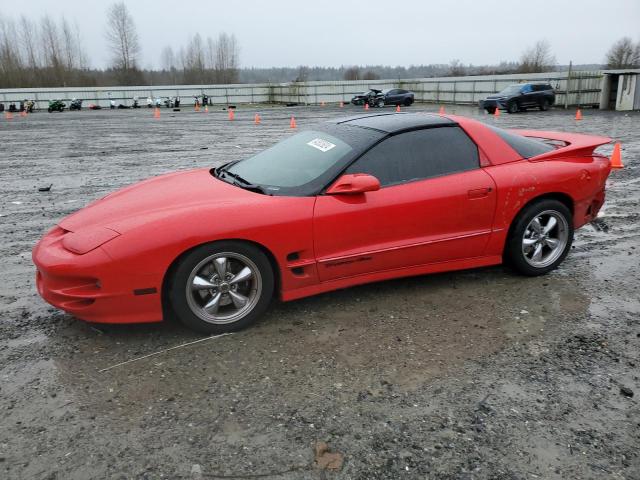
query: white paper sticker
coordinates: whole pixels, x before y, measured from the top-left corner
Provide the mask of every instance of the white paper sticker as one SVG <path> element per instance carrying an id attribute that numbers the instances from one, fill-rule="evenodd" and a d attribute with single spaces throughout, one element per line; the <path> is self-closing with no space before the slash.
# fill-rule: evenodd
<path id="1" fill-rule="evenodd" d="M 330 150 L 335 147 L 337 146 L 335 145 L 330 142 L 323 139 L 317 138 L 313 140 L 306 144 L 317 149 L 323 152 L 326 152 Z"/>

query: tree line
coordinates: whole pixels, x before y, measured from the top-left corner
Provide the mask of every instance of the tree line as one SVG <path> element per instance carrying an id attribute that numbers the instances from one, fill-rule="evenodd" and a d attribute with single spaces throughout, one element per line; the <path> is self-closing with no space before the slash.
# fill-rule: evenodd
<path id="1" fill-rule="evenodd" d="M 233 34 L 221 33 L 216 37 L 203 37 L 197 32 L 184 45 L 177 48 L 166 46 L 161 52 L 159 69 L 144 69 L 140 67 L 141 45 L 134 20 L 123 1 L 109 5 L 106 12 L 105 39 L 110 55 L 109 66 L 103 69 L 91 68 L 78 25 L 61 16 L 57 22 L 50 17 L 43 17 L 38 21 L 22 16 L 18 20 L 0 17 L 0 88 L 57 87 L 68 86 L 164 85 L 187 84 L 271 83 L 337 80 L 367 80 L 498 74 L 505 73 L 529 73 L 550 71 L 558 68 L 549 43 L 541 40 L 525 50 L 518 61 L 504 62 L 491 66 L 464 65 L 458 58 L 446 64 L 434 64 L 390 67 L 382 65 L 327 67 L 300 66 L 296 67 L 240 68 L 240 44 Z M 640 68 L 640 42 L 634 43 L 629 37 L 623 37 L 612 45 L 606 55 L 605 64 L 610 69 Z"/>

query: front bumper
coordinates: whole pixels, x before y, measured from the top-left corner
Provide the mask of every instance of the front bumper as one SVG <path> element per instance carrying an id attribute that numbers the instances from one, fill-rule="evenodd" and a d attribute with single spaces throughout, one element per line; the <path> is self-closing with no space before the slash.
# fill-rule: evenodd
<path id="1" fill-rule="evenodd" d="M 161 292 L 162 278 L 151 278 L 147 275 L 132 274 L 122 263 L 115 261 L 100 247 L 82 255 L 73 253 L 63 247 L 62 239 L 69 232 L 57 226 L 45 235 L 33 249 L 32 258 L 37 269 L 36 276 L 36 285 L 39 293 L 46 302 L 82 320 L 99 323 L 136 323 L 162 321 Z"/>
<path id="2" fill-rule="evenodd" d="M 484 99 L 479 102 L 479 107 L 482 109 L 493 108 L 497 108 L 503 110 L 507 109 L 507 99 Z"/>

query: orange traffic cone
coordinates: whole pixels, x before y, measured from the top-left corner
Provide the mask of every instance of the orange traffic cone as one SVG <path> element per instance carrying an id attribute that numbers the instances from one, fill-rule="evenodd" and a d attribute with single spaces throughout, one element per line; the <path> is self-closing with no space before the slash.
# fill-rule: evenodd
<path id="1" fill-rule="evenodd" d="M 445 110 L 444 106 L 440 106 L 439 110 L 439 114 L 442 115 L 446 114 L 445 113 Z"/>
<path id="2" fill-rule="evenodd" d="M 5 111 L 5 116 L 6 120 L 11 120 L 13 119 L 13 115 L 12 113 L 7 111 L 6 113 Z"/>
<path id="3" fill-rule="evenodd" d="M 624 167 L 624 166 L 621 159 L 621 146 L 619 142 L 615 144 L 613 152 L 610 158 L 611 168 L 614 169 L 620 169 Z"/>
<path id="4" fill-rule="evenodd" d="M 198 112 L 200 111 L 200 105 L 196 103 L 194 107 L 195 111 Z"/>
<path id="5" fill-rule="evenodd" d="M 321 101 L 321 107 L 324 107 L 325 105 L 325 101 Z"/>
<path id="6" fill-rule="evenodd" d="M 296 122 L 294 116 L 291 116 L 290 124 L 290 128 L 293 129 L 295 129 L 297 127 Z"/>
<path id="7" fill-rule="evenodd" d="M 234 109 L 229 108 L 228 111 L 228 119 L 231 121 L 233 121 L 235 117 Z"/>
<path id="8" fill-rule="evenodd" d="M 496 107 L 494 111 L 494 117 L 496 117 L 496 118 L 500 116 L 500 109 Z"/>
<path id="9" fill-rule="evenodd" d="M 576 115 L 575 116 L 575 120 L 577 121 L 582 120 L 582 114 L 580 109 L 577 109 Z"/>
<path id="10" fill-rule="evenodd" d="M 341 108 L 345 107 L 344 106 L 344 102 L 342 101 L 340 101 L 339 106 Z"/>
<path id="11" fill-rule="evenodd" d="M 27 115 L 27 114 L 26 110 L 22 110 L 20 113 L 21 118 L 22 117 L 26 117 Z"/>
<path id="12" fill-rule="evenodd" d="M 154 110 L 154 118 L 158 119 L 159 117 L 160 119 L 160 110 L 157 106 Z"/>
<path id="13" fill-rule="evenodd" d="M 207 113 L 208 113 L 209 109 L 208 111 L 208 106 L 209 105 L 205 106 L 204 112 Z"/>
<path id="14" fill-rule="evenodd" d="M 261 123 L 261 119 L 259 114 L 257 112 L 254 117 L 254 123 L 257 125 Z"/>
<path id="15" fill-rule="evenodd" d="M 367 110 L 369 110 L 369 104 L 367 103 L 364 104 L 364 109 Z"/>
<path id="16" fill-rule="evenodd" d="M 397 113 L 401 112 L 401 110 L 400 105 L 397 105 L 396 107 L 396 111 Z"/>

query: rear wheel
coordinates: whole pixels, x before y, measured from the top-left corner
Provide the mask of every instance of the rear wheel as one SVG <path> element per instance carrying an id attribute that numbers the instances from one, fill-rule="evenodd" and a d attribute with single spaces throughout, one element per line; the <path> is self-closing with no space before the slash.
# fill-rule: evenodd
<path id="1" fill-rule="evenodd" d="M 412 105 L 413 101 L 411 98 L 405 98 L 404 103 L 403 101 L 404 106 L 408 106 Z"/>
<path id="2" fill-rule="evenodd" d="M 547 99 L 543 99 L 539 107 L 541 111 L 545 111 L 549 110 L 550 104 L 549 100 Z"/>
<path id="3" fill-rule="evenodd" d="M 517 102 L 513 101 L 514 102 L 509 103 L 507 109 L 508 113 L 510 114 L 514 114 L 518 112 L 519 110 L 519 106 Z"/>
<path id="4" fill-rule="evenodd" d="M 272 298 L 274 289 L 274 275 L 269 261 L 264 253 L 252 245 L 239 242 L 223 241 L 201 246 L 191 251 L 180 260 L 171 279 L 168 293 L 170 303 L 181 322 L 191 329 L 208 334 L 217 334 L 235 331 L 246 327 L 255 322 L 266 310 Z"/>
<path id="5" fill-rule="evenodd" d="M 505 259 L 520 273 L 530 276 L 542 275 L 554 269 L 564 260 L 570 249 L 573 238 L 573 221 L 571 212 L 563 203 L 552 199 L 536 201 L 525 208 L 516 218 L 507 241 L 505 252 Z"/>
<path id="6" fill-rule="evenodd" d="M 496 110 L 496 107 L 487 107 L 485 110 L 490 114 L 494 114 Z"/>

